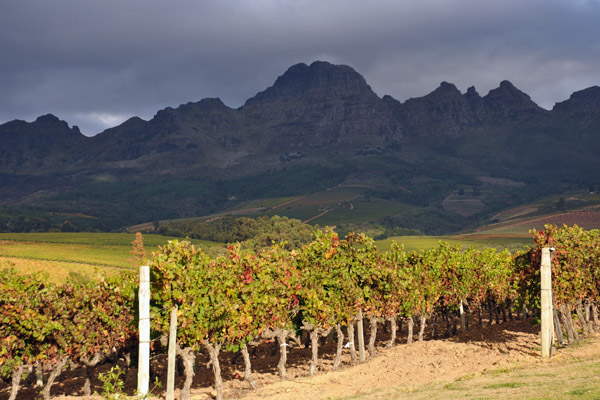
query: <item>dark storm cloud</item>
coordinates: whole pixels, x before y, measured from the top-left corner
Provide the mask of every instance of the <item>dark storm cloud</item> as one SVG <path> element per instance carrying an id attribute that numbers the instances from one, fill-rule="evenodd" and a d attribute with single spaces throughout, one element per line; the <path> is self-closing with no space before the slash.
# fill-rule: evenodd
<path id="1" fill-rule="evenodd" d="M 490 1 L 471 0 L 377 1 L 336 0 L 259 0 L 253 1 L 207 0 L 166 2 L 154 0 L 108 0 L 100 2 L 80 0 L 8 0 L 3 3 L 0 15 L 0 123 L 16 118 L 30 120 L 49 111 L 91 135 L 134 115 L 150 119 L 158 109 L 208 97 L 221 97 L 228 106 L 239 107 L 248 98 L 267 87 L 292 64 L 320 59 L 350 65 L 360 72 L 379 95 L 389 94 L 400 100 L 425 95 L 445 80 L 454 83 L 461 91 L 474 84 L 483 96 L 503 79 L 510 80 L 540 105 L 549 108 L 568 97 L 573 91 L 600 84 L 600 23 L 600 7 L 597 1 L 520 0 Z"/>

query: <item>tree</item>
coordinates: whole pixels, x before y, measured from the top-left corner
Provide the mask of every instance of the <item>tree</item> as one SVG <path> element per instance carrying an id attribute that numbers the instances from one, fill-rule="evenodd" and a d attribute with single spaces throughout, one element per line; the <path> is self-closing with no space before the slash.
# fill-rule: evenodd
<path id="1" fill-rule="evenodd" d="M 146 257 L 146 252 L 144 246 L 143 240 L 143 236 L 141 232 L 136 232 L 135 238 L 132 242 L 132 249 L 130 252 L 131 255 L 127 262 L 131 263 L 134 267 L 138 268 L 143 264 Z"/>

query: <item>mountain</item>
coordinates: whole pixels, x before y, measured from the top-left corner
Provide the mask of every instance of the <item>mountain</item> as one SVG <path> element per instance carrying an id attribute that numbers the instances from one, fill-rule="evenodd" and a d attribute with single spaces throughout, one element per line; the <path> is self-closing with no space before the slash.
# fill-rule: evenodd
<path id="1" fill-rule="evenodd" d="M 69 128 L 67 123 L 50 114 L 38 117 L 32 124 L 17 120 L 9 122 L 0 126 L 0 172 L 7 174 L 25 174 L 30 173 L 34 175 L 47 173 L 49 168 L 58 170 L 69 167 L 78 161 L 77 151 L 84 146 L 85 138 L 77 127 Z"/>
<path id="2" fill-rule="evenodd" d="M 600 87 L 581 90 L 549 111 L 542 108 L 507 80 L 482 97 L 473 86 L 463 94 L 452 83 L 444 82 L 429 94 L 401 102 L 389 96 L 378 97 L 360 74 L 350 67 L 320 62 L 293 65 L 268 88 L 249 99 L 238 109 L 229 108 L 217 97 L 158 111 L 149 121 L 134 117 L 91 138 L 52 115 L 42 116 L 33 122 L 13 121 L 0 125 L 0 204 L 64 213 L 80 213 L 110 221 L 111 228 L 149 220 L 196 216 L 222 210 L 250 199 L 307 194 L 340 184 L 359 184 L 368 189 L 368 196 L 421 208 L 457 229 L 481 222 L 503 207 L 511 206 L 540 194 L 596 184 L 600 161 Z M 449 198 L 461 188 L 478 192 L 473 211 L 456 212 Z M 414 228 L 421 217 L 400 219 L 399 224 Z M 507 187 L 489 182 L 514 182 Z"/>
<path id="3" fill-rule="evenodd" d="M 304 159 L 302 163 L 322 162 L 328 158 L 352 154 L 362 149 L 380 146 L 400 140 L 401 134 L 389 108 L 369 87 L 362 76 L 347 66 L 336 66 L 322 62 L 315 62 L 309 66 L 301 64 L 292 67 L 276 80 L 275 84 L 247 101 L 240 109 L 235 110 L 227 107 L 218 99 L 207 99 L 159 111 L 151 121 L 130 120 L 119 126 L 108 130 L 92 138 L 94 151 L 88 154 L 91 164 L 102 159 L 105 168 L 120 170 L 124 168 L 141 169 L 162 174 L 186 173 L 195 175 L 228 176 L 261 172 L 270 168 L 280 168 L 281 163 Z M 177 156 L 166 157 L 167 153 Z M 98 159 L 98 148 L 101 155 Z"/>

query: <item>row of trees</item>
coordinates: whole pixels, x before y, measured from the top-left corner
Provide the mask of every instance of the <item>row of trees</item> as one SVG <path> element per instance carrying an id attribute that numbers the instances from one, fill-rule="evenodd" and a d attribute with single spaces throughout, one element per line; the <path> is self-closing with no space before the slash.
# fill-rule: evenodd
<path id="1" fill-rule="evenodd" d="M 378 322 L 384 319 L 390 320 L 392 333 L 391 345 L 395 342 L 396 322 L 403 318 L 408 324 L 408 342 L 412 341 L 414 320 L 420 321 L 418 337 L 422 341 L 427 321 L 432 317 L 436 328 L 440 316 L 450 325 L 457 310 L 468 304 L 471 311 L 478 311 L 480 325 L 485 308 L 490 312 L 490 319 L 523 307 L 539 309 L 539 252 L 548 242 L 538 240 L 539 233 L 533 232 L 537 247 L 512 255 L 506 251 L 467 249 L 442 243 L 430 251 L 406 252 L 395 244 L 389 252 L 379 253 L 372 239 L 362 234 L 350 234 L 342 240 L 333 232 L 316 232 L 315 239 L 298 250 L 287 251 L 281 246 L 272 246 L 257 253 L 242 251 L 239 246 L 231 246 L 225 256 L 212 259 L 186 242 L 172 242 L 155 255 L 151 263 L 155 330 L 167 334 L 170 309 L 178 308 L 181 320 L 178 336 L 179 353 L 185 360 L 187 381 L 182 391 L 182 399 L 187 397 L 193 376 L 194 354 L 201 346 L 209 352 L 215 377 L 217 393 L 222 393 L 218 355 L 221 348 L 245 353 L 246 377 L 252 386 L 247 345 L 257 340 L 276 337 L 281 349 L 278 367 L 281 378 L 285 377 L 286 348 L 288 340 L 296 340 L 299 329 L 309 333 L 312 350 L 310 374 L 316 373 L 318 365 L 318 338 L 337 331 L 338 346 L 334 368 L 340 365 L 345 330 L 348 334 L 352 361 L 357 359 L 354 344 L 354 323 L 362 324 L 363 316 L 368 319 L 371 330 L 368 348 L 373 355 Z M 584 231 L 578 228 L 559 228 L 548 226 L 544 234 L 553 236 L 557 253 L 554 279 L 557 285 L 557 302 L 564 311 L 565 320 L 574 331 L 571 311 L 578 298 L 589 307 L 588 313 L 578 316 L 581 321 L 596 313 L 597 290 L 600 284 L 597 271 L 600 258 L 598 231 Z M 572 280 L 571 272 L 585 277 L 587 291 L 583 292 L 563 284 Z M 594 252 L 584 257 L 563 258 L 572 251 Z"/>
<path id="2" fill-rule="evenodd" d="M 408 252 L 394 244 L 389 252 L 378 252 L 372 239 L 362 234 L 350 234 L 341 239 L 332 231 L 317 232 L 311 242 L 296 250 L 287 250 L 284 245 L 272 245 L 257 252 L 243 249 L 238 245 L 230 246 L 225 255 L 212 258 L 186 241 L 172 241 L 150 258 L 152 330 L 165 339 L 169 329 L 170 312 L 176 307 L 178 315 L 177 353 L 183 361 L 186 379 L 181 394 L 182 399 L 189 398 L 198 351 L 202 349 L 209 354 L 219 398 L 223 394 L 218 353 L 223 349 L 242 352 L 246 365 L 245 379 L 254 387 L 248 347 L 262 340 L 276 338 L 280 348 L 279 375 L 285 378 L 288 343 L 299 340 L 301 330 L 309 336 L 312 349 L 310 374 L 317 372 L 319 338 L 337 332 L 337 352 L 334 368 L 339 367 L 346 334 L 352 361 L 357 362 L 354 329 L 366 319 L 370 327 L 368 351 L 374 355 L 378 323 L 388 319 L 391 329 L 390 347 L 396 342 L 397 321 L 406 321 L 408 328 L 407 342 L 412 342 L 414 322 L 419 322 L 418 340 L 423 340 L 426 324 L 431 323 L 436 336 L 440 320 L 447 322 L 447 333 L 455 330 L 460 310 L 478 312 L 480 325 L 484 310 L 490 311 L 490 321 L 504 311 L 539 308 L 539 255 L 541 247 L 552 246 L 556 249 L 553 261 L 553 280 L 557 303 L 570 342 L 577 339 L 572 316 L 574 310 L 585 334 L 597 329 L 597 304 L 600 287 L 600 231 L 585 231 L 577 227 L 567 228 L 548 227 L 542 232 L 532 232 L 536 247 L 514 254 L 488 249 L 463 248 L 443 243 L 430 251 Z M 0 363 L 3 375 L 12 374 L 14 392 L 24 368 L 32 365 L 60 371 L 67 358 L 84 367 L 134 345 L 137 338 L 134 322 L 136 279 L 131 276 L 103 280 L 100 284 L 67 284 L 55 287 L 39 276 L 25 278 L 5 269 L 1 276 L 0 296 L 1 328 Z M 466 320 L 460 324 L 466 330 Z"/>
<path id="3" fill-rule="evenodd" d="M 44 232 L 61 231 L 65 232 L 81 231 L 79 232 L 87 231 L 91 232 L 96 231 L 109 231 L 113 229 L 116 223 L 122 223 L 122 221 L 113 221 L 97 218 L 90 218 L 83 215 L 73 215 L 61 214 L 58 209 L 57 212 L 45 212 L 23 207 L 9 207 L 0 205 L 0 232 Z"/>
<path id="4" fill-rule="evenodd" d="M 241 217 L 237 218 L 229 215 L 207 221 L 187 220 L 166 222 L 160 225 L 159 232 L 164 235 L 212 241 L 224 243 L 230 243 L 241 242 L 243 248 L 257 250 L 270 246 L 273 241 L 286 243 L 287 248 L 297 248 L 311 241 L 314 233 L 318 227 L 302 223 L 300 220 L 277 216 L 264 216 L 256 218 Z"/>

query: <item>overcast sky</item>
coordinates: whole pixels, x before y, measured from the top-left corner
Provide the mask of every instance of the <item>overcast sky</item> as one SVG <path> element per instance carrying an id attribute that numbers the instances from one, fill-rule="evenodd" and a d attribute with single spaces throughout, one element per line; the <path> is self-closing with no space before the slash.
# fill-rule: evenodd
<path id="1" fill-rule="evenodd" d="M 349 65 L 362 74 L 379 97 L 388 94 L 401 101 L 431 93 L 443 80 L 453 83 L 463 92 L 473 84 L 482 96 L 506 79 L 525 92 L 540 106 L 549 109 L 557 102 L 567 99 L 572 92 L 600 84 L 600 0 L 583 0 L 279 0 L 2 0 L 0 10 L 0 124 L 15 119 L 31 121 L 41 114 L 52 113 L 91 136 L 134 116 L 150 119 L 159 109 L 209 97 L 220 97 L 227 106 L 238 108 L 249 98 L 271 85 L 292 64 L 320 60 Z"/>

